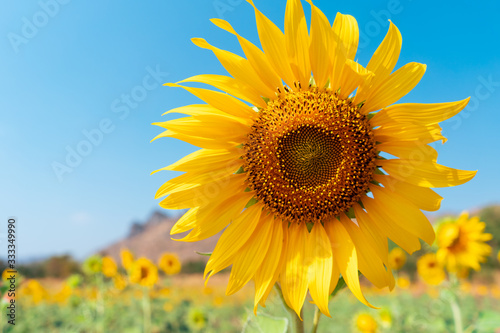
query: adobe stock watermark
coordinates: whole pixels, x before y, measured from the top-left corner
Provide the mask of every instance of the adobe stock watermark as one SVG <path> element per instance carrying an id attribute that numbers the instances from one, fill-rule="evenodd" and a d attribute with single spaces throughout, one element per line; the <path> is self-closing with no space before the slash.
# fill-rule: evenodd
<path id="1" fill-rule="evenodd" d="M 468 105 L 457 115 L 445 121 L 454 123 L 451 128 L 454 130 L 458 129 L 462 123 L 462 119 L 467 119 L 471 114 L 479 109 L 480 104 L 491 97 L 500 87 L 500 81 L 494 81 L 493 75 L 490 74 L 486 77 L 479 75 L 477 78 L 478 83 L 474 90 L 474 95 L 471 96 Z"/>
<path id="2" fill-rule="evenodd" d="M 29 43 L 29 41 L 36 37 L 41 29 L 45 27 L 60 11 L 63 6 L 71 2 L 71 0 L 40 0 L 38 3 L 40 10 L 36 11 L 30 18 L 25 16 L 21 18 L 22 24 L 19 30 L 19 33 L 9 32 L 7 36 L 11 46 L 15 53 L 19 53 L 21 46 Z"/>
<path id="3" fill-rule="evenodd" d="M 63 182 L 65 174 L 70 174 L 79 166 L 83 163 L 84 159 L 90 155 L 96 148 L 102 144 L 106 136 L 113 132 L 118 124 L 118 121 L 122 121 L 128 118 L 132 110 L 137 108 L 147 97 L 150 92 L 160 87 L 164 83 L 168 73 L 161 71 L 158 64 L 154 69 L 149 66 L 145 68 L 147 73 L 143 78 L 141 83 L 131 88 L 127 93 L 123 93 L 111 102 L 110 107 L 111 111 L 117 119 L 110 117 L 106 117 L 97 122 L 96 127 L 89 129 L 84 129 L 80 132 L 83 137 L 75 146 L 67 145 L 65 148 L 65 158 L 60 161 L 53 161 L 51 164 L 52 169 L 59 182 Z"/>
<path id="4" fill-rule="evenodd" d="M 217 14 L 218 18 L 223 19 L 224 19 L 224 15 L 226 12 L 230 12 L 234 11 L 234 9 L 242 3 L 245 1 L 243 0 L 214 0 L 213 2 L 213 6 Z"/>
<path id="5" fill-rule="evenodd" d="M 400 14 L 404 10 L 404 6 L 402 4 L 400 0 L 389 0 L 385 9 L 377 10 L 379 11 L 371 10 L 370 14 L 374 19 L 368 22 L 364 25 L 364 29 L 360 29 L 359 34 L 359 43 L 358 48 L 362 49 L 366 47 L 370 44 L 372 38 L 376 37 L 382 32 L 386 32 L 384 28 L 389 26 L 389 21 L 396 15 Z M 406 0 L 407 2 L 411 2 L 413 0 Z"/>

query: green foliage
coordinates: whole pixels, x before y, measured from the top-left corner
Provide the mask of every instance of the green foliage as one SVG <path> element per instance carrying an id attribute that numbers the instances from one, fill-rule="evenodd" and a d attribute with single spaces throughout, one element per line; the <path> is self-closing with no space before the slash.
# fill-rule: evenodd
<path id="1" fill-rule="evenodd" d="M 257 316 L 250 314 L 248 318 L 242 331 L 242 333 L 262 333 L 266 332 L 283 333 L 287 333 L 288 327 L 289 326 L 287 318 L 279 317 L 273 317 L 265 314 L 261 314 Z"/>
<path id="2" fill-rule="evenodd" d="M 45 260 L 18 265 L 18 271 L 24 276 L 28 278 L 39 278 L 48 277 L 65 279 L 72 275 L 81 273 L 80 264 L 69 255 L 63 255 L 59 256 L 53 256 Z M 7 267 L 4 262 L 0 262 L 0 270 L 3 271 Z"/>
<path id="3" fill-rule="evenodd" d="M 205 261 L 200 260 L 198 261 L 192 261 L 184 263 L 183 262 L 182 269 L 182 273 L 188 274 L 197 273 L 203 273 L 206 265 Z"/>
<path id="4" fill-rule="evenodd" d="M 500 247 L 500 205 L 491 205 L 493 206 L 488 206 L 482 209 L 479 214 L 481 221 L 486 222 L 486 232 L 493 234 L 493 239 L 489 243 L 494 249 L 498 250 Z"/>

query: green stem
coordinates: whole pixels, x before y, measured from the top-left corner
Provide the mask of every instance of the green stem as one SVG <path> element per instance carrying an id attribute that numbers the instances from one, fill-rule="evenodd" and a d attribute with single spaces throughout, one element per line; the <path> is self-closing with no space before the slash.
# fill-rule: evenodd
<path id="1" fill-rule="evenodd" d="M 462 319 L 461 312 L 460 308 L 455 300 L 450 300 L 450 304 L 452 311 L 454 320 L 455 328 L 455 333 L 463 333 Z"/>
<path id="2" fill-rule="evenodd" d="M 315 311 L 313 321 L 313 325 L 311 333 L 316 333 L 318 328 L 319 321 L 321 317 L 321 312 L 317 306 L 315 309 Z"/>
<path id="3" fill-rule="evenodd" d="M 451 296 L 449 299 L 450 306 L 452 310 L 454 320 L 455 328 L 455 333 L 463 333 L 463 328 L 461 310 L 457 302 L 457 290 L 459 286 L 459 282 L 456 274 L 451 273 L 449 274 L 450 286 Z"/>
<path id="4" fill-rule="evenodd" d="M 281 289 L 279 285 L 276 282 L 275 287 L 285 309 L 289 314 L 291 318 L 292 324 L 292 332 L 295 333 L 304 333 L 304 324 L 303 322 L 296 313 L 293 309 L 288 306 L 285 300 Z M 303 311 L 301 309 L 301 317 Z"/>
<path id="5" fill-rule="evenodd" d="M 103 276 L 99 273 L 96 277 L 97 292 L 96 299 L 96 331 L 100 333 L 104 331 L 103 329 L 104 323 L 104 310 L 103 289 Z"/>
<path id="6" fill-rule="evenodd" d="M 149 290 L 147 287 L 143 287 L 143 298 L 142 302 L 143 314 L 143 333 L 150 333 L 151 331 L 151 310 L 149 294 Z"/>

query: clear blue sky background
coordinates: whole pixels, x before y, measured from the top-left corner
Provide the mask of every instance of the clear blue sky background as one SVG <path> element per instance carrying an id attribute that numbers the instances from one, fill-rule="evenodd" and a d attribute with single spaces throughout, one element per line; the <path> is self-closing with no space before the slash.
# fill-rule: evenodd
<path id="1" fill-rule="evenodd" d="M 153 197 L 158 187 L 176 174 L 165 172 L 149 176 L 151 171 L 171 163 L 196 148 L 170 138 L 148 143 L 160 130 L 149 123 L 162 120 L 161 114 L 171 108 L 196 102 L 195 98 L 178 89 L 159 86 L 149 73 L 156 70 L 159 82 L 174 82 L 196 74 L 225 74 L 212 52 L 195 47 L 190 41 L 190 37 L 203 37 L 214 45 L 242 54 L 234 37 L 210 24 L 209 19 L 216 17 L 227 19 L 241 34 L 258 44 L 253 11 L 248 3 L 238 0 L 206 0 L 172 1 L 168 0 L 87 2 L 72 0 L 58 6 L 45 6 L 52 16 L 43 13 L 42 3 L 54 3 L 48 0 L 3 1 L 0 16 L 0 158 L 1 166 L 0 219 L 13 215 L 19 218 L 19 255 L 23 258 L 69 253 L 81 258 L 125 235 L 132 220 L 145 220 L 158 205 Z M 387 31 L 389 16 L 403 34 L 403 47 L 398 67 L 410 61 L 422 62 L 428 65 L 426 74 L 418 86 L 402 101 L 421 102 L 456 101 L 472 95 L 476 100 L 462 114 L 442 125 L 444 134 L 449 140 L 444 146 L 438 145 L 440 163 L 453 167 L 479 171 L 475 179 L 463 186 L 437 191 L 445 197 L 442 211 L 461 211 L 500 201 L 499 153 L 500 93 L 500 2 L 483 1 L 472 4 L 464 1 L 333 1 L 319 0 L 315 2 L 332 21 L 337 11 L 356 16 L 362 35 L 358 59 L 365 65 Z M 255 0 L 256 5 L 282 28 L 285 1 Z M 79 148 L 89 154 L 80 161 L 73 159 L 73 167 L 58 178 L 53 169 L 54 163 L 66 164 L 67 152 Z M 85 132 L 101 126 L 108 131 L 90 147 L 85 145 Z M 122 97 L 133 92 L 140 102 L 128 106 Z M 309 5 L 304 3 L 306 15 L 310 15 Z"/>

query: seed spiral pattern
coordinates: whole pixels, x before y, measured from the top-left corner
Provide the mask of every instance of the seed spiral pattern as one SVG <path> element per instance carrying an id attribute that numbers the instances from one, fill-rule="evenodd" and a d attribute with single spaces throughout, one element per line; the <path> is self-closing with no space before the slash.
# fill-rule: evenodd
<path id="1" fill-rule="evenodd" d="M 333 91 L 311 87 L 307 90 L 293 91 L 287 89 L 275 100 L 268 103 L 268 107 L 260 111 L 244 144 L 244 168 L 249 188 L 255 192 L 257 199 L 263 201 L 273 213 L 285 219 L 306 222 L 318 222 L 336 216 L 346 211 L 366 193 L 374 171 L 377 152 L 368 120 L 353 103 L 351 99 L 340 99 Z"/>

